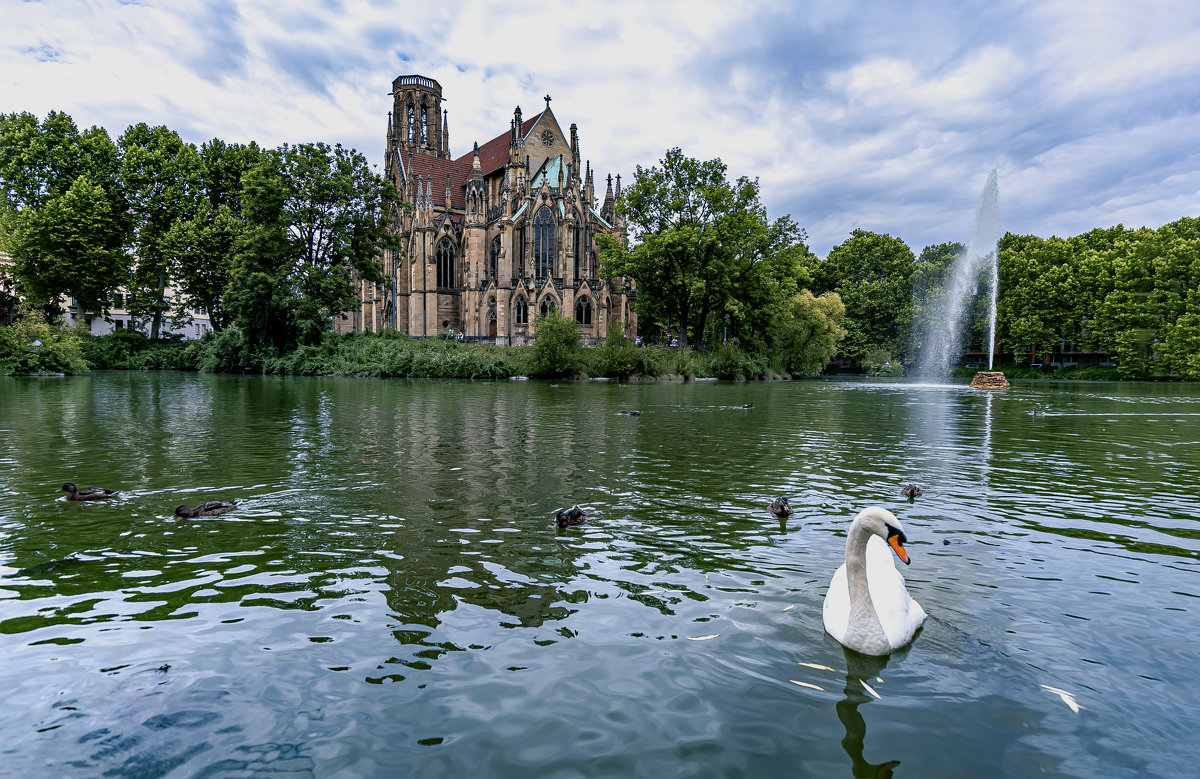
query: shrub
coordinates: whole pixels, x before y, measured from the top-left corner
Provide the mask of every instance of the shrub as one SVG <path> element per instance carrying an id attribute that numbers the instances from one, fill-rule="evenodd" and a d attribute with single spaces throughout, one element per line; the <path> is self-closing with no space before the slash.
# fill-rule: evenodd
<path id="1" fill-rule="evenodd" d="M 899 360 L 893 360 L 889 352 L 879 348 L 868 351 L 862 359 L 862 365 L 870 376 L 901 376 L 905 375 L 905 369 Z"/>
<path id="2" fill-rule="evenodd" d="M 22 305 L 15 320 L 10 326 L 0 327 L 0 374 L 39 374 L 54 373 L 75 374 L 87 372 L 89 367 L 82 350 L 81 322 L 78 328 L 69 327 L 61 321 L 51 324 L 47 322 L 41 311 Z"/>
<path id="3" fill-rule="evenodd" d="M 581 352 L 580 337 L 574 322 L 553 310 L 538 317 L 534 323 L 535 340 L 532 349 L 531 375 L 542 377 L 563 377 L 577 374 L 583 362 Z"/>

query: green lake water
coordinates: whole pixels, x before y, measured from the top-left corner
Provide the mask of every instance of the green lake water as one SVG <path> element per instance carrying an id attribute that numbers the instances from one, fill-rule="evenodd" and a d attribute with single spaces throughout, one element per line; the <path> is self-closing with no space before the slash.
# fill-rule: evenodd
<path id="1" fill-rule="evenodd" d="M 0 775 L 23 776 L 802 776 L 1186 776 L 1200 773 L 1200 386 L 1030 382 L 993 395 L 960 387 L 860 381 L 656 384 L 420 381 L 99 373 L 68 379 L 0 379 Z M 823 631 L 820 607 L 854 513 L 876 503 L 904 521 L 913 563 L 903 569 L 911 593 L 931 616 L 911 646 L 878 661 L 847 653 Z M 236 497 L 243 505 L 222 517 L 173 518 L 174 506 Z M 116 501 L 69 503 L 59 489 L 66 481 L 121 490 Z M 587 510 L 587 524 L 558 530 L 552 513 L 577 502 Z M 797 513 L 784 524 L 764 509 L 773 496 L 788 495 Z M 898 493 L 909 480 L 925 489 L 913 504 Z"/>

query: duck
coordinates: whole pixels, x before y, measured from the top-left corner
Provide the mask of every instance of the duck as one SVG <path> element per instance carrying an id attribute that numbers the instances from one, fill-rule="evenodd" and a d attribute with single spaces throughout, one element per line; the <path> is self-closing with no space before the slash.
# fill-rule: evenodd
<path id="1" fill-rule="evenodd" d="M 793 514 L 793 510 L 786 497 L 781 496 L 775 498 L 768 506 L 768 510 L 778 517 L 783 518 L 789 517 Z"/>
<path id="2" fill-rule="evenodd" d="M 923 491 L 919 486 L 914 483 L 910 483 L 903 486 L 901 490 L 901 496 L 908 498 L 911 503 L 918 497 L 922 495 Z"/>
<path id="3" fill-rule="evenodd" d="M 67 499 L 75 501 L 98 500 L 114 498 L 118 495 L 118 491 L 114 490 L 97 487 L 91 487 L 79 490 L 74 483 L 67 482 L 62 485 L 61 490 L 67 492 Z"/>
<path id="4" fill-rule="evenodd" d="M 752 410 L 754 407 L 753 403 L 749 403 L 741 406 L 740 407 L 741 409 L 746 410 Z"/>
<path id="5" fill-rule="evenodd" d="M 555 516 L 556 523 L 560 528 L 584 523 L 586 519 L 584 511 L 577 505 L 573 505 L 571 508 L 558 511 Z"/>
<path id="6" fill-rule="evenodd" d="M 205 502 L 193 508 L 183 505 L 177 506 L 174 511 L 174 516 L 180 517 L 191 518 L 199 516 L 213 516 L 225 513 L 233 510 L 238 504 L 239 500 L 232 500 L 228 501 L 211 501 Z"/>
<path id="7" fill-rule="evenodd" d="M 909 643 L 928 616 L 922 606 L 909 595 L 903 577 L 896 568 L 892 552 L 906 565 L 911 562 L 904 545 L 907 539 L 900 521 L 889 510 L 875 506 L 861 510 L 852 522 L 846 540 L 845 563 L 834 573 L 823 604 L 823 621 L 826 631 L 845 647 L 865 655 L 883 656 Z"/>
<path id="8" fill-rule="evenodd" d="M 618 415 L 639 416 L 642 414 L 639 410 L 623 410 L 618 412 Z"/>

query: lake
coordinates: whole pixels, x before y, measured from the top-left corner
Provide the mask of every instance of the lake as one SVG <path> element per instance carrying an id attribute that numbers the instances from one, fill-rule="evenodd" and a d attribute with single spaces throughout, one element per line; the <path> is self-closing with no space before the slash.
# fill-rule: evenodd
<path id="1" fill-rule="evenodd" d="M 1200 385 L 1020 382 L 1001 394 L 899 381 L 632 384 L 277 378 L 111 372 L 63 379 L 0 378 L 0 690 L 0 773 L 16 776 L 805 776 L 1185 776 L 1199 772 Z M 910 591 L 931 616 L 910 646 L 880 660 L 848 653 L 822 630 L 821 603 L 855 512 L 884 505 L 904 522 L 912 564 L 902 568 Z M 238 510 L 215 517 L 174 518 L 176 505 L 239 498 Z M 66 481 L 121 490 L 112 502 L 69 502 L 59 489 Z M 587 510 L 587 523 L 559 530 L 552 514 L 575 503 Z M 788 495 L 796 514 L 784 523 L 764 509 L 773 496 Z M 912 504 L 898 494 L 907 481 L 925 490 Z"/>

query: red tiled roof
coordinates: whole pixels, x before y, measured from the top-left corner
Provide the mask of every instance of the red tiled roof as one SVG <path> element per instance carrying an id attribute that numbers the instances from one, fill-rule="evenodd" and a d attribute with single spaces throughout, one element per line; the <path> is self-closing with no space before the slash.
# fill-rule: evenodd
<path id="1" fill-rule="evenodd" d="M 470 175 L 474 155 L 473 151 L 455 160 L 448 160 L 420 154 L 412 154 L 409 175 L 419 175 L 423 181 L 429 175 L 433 188 L 433 198 L 435 205 L 444 205 L 447 173 L 450 177 L 451 203 L 452 208 L 465 208 L 465 187 Z M 503 167 L 509 161 L 510 133 L 506 132 L 481 145 L 479 150 L 482 170 L 484 177 Z M 541 115 L 540 113 L 522 123 L 521 136 L 525 137 Z M 409 167 L 409 157 L 405 155 L 404 164 Z"/>
<path id="2" fill-rule="evenodd" d="M 485 177 L 501 168 L 509 161 L 510 132 L 506 132 L 481 145 L 479 149 L 482 173 Z M 523 139 L 542 114 L 540 113 L 522 122 L 520 133 Z M 454 161 L 456 164 L 465 161 L 469 173 L 473 155 L 473 151 Z"/>
<path id="3" fill-rule="evenodd" d="M 465 187 L 471 171 L 471 157 L 454 161 L 418 154 L 414 154 L 411 159 L 410 175 L 419 175 L 423 181 L 429 175 L 433 191 L 433 200 L 435 204 L 444 206 L 447 177 L 449 175 L 452 208 L 465 208 Z"/>

